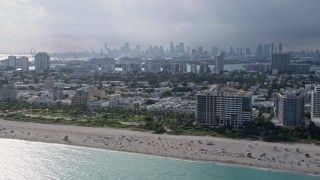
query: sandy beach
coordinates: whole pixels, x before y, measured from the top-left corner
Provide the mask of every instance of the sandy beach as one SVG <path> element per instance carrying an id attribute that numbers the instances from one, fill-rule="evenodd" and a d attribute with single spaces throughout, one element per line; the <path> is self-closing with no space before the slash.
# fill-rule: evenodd
<path id="1" fill-rule="evenodd" d="M 238 140 L 210 137 L 188 136 L 160 135 L 147 132 L 132 131 L 123 129 L 119 129 L 95 127 L 85 127 L 65 125 L 42 124 L 38 123 L 10 121 L 4 120 L 0 120 L 0 138 L 17 139 L 29 141 L 34 141 L 64 144 L 107 149 L 131 152 L 155 155 L 177 158 L 194 160 L 218 162 L 230 164 L 252 166 L 252 167 L 299 172 L 299 173 L 316 174 L 320 174 L 320 146 L 304 144 L 274 143 L 269 143 L 260 141 Z M 252 157 L 247 157 L 247 152 L 251 153 Z"/>

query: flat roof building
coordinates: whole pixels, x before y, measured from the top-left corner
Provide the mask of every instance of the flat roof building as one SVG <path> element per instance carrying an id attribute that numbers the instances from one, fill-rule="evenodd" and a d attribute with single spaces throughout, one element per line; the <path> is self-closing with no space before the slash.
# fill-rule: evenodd
<path id="1" fill-rule="evenodd" d="M 312 121 L 317 124 L 320 125 L 320 86 L 316 86 L 312 92 L 311 93 L 311 121 Z"/>
<path id="2" fill-rule="evenodd" d="M 281 124 L 285 125 L 292 126 L 302 125 L 304 120 L 304 94 L 302 93 L 296 93 L 295 91 L 291 90 L 290 91 L 286 91 L 284 94 L 278 93 L 275 96 L 274 100 L 275 112 L 275 116 L 280 123 Z"/>
<path id="3" fill-rule="evenodd" d="M 272 54 L 271 69 L 273 70 L 277 70 L 279 74 L 280 73 L 286 72 L 287 67 L 290 63 L 290 54 L 286 53 L 275 53 L 277 54 Z"/>
<path id="4" fill-rule="evenodd" d="M 251 112 L 252 98 L 252 94 L 242 91 L 240 91 L 230 87 L 222 87 L 224 88 L 216 87 L 212 92 L 205 94 L 197 94 L 196 117 L 197 121 L 200 125 L 211 126 L 225 126 L 229 125 L 235 128 L 237 128 L 245 126 L 247 122 L 251 121 L 251 117 L 252 111 Z"/>
<path id="5" fill-rule="evenodd" d="M 40 52 L 36 54 L 35 59 L 35 71 L 38 73 L 43 73 L 49 70 L 50 68 L 50 56 L 45 52 Z"/>

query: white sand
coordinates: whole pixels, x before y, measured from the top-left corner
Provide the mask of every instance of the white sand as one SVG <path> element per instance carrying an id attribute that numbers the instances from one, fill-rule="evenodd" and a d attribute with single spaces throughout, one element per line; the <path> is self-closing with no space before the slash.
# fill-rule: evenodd
<path id="1" fill-rule="evenodd" d="M 211 137 L 189 136 L 158 135 L 147 132 L 143 132 L 109 128 L 82 127 L 78 126 L 43 124 L 37 123 L 0 120 L 0 138 L 20 139 L 22 140 L 64 144 L 116 150 L 156 155 L 186 159 L 228 163 L 232 164 L 252 166 L 252 167 L 291 171 L 312 174 L 316 174 L 320 173 L 320 146 L 303 144 L 275 143 L 269 143 L 258 141 L 237 140 Z M 245 157 L 248 150 L 252 153 L 252 158 Z M 66 134 L 69 141 L 63 141 Z M 304 157 L 307 152 L 311 157 L 309 158 Z M 213 145 L 208 145 L 208 143 L 213 143 Z"/>

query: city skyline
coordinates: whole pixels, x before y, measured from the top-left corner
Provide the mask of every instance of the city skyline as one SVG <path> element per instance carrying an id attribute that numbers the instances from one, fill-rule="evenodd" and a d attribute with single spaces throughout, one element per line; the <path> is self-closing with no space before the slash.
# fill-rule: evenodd
<path id="1" fill-rule="evenodd" d="M 287 50 L 317 49 L 320 35 L 318 31 L 320 24 L 315 18 L 319 16 L 318 7 L 320 1 L 310 0 L 302 2 L 297 0 L 271 1 L 259 1 L 247 0 L 239 2 L 235 1 L 210 1 L 206 0 L 194 1 L 187 0 L 165 1 L 148 1 L 144 0 L 136 1 L 127 1 L 121 0 L 117 1 L 109 0 L 77 1 L 71 0 L 67 2 L 63 1 L 45 2 L 38 0 L 15 0 L 11 1 L 0 1 L 2 9 L 0 14 L 2 27 L 0 31 L 0 52 L 27 52 L 31 49 L 41 49 L 48 52 L 84 50 L 93 48 L 97 50 L 102 44 L 107 43 L 111 47 L 120 47 L 125 41 L 134 44 L 139 44 L 143 47 L 147 47 L 153 44 L 168 46 L 170 42 L 182 42 L 193 47 L 202 46 L 206 48 L 217 46 L 227 50 L 230 46 L 254 49 L 258 43 L 265 43 L 280 42 L 286 45 Z"/>

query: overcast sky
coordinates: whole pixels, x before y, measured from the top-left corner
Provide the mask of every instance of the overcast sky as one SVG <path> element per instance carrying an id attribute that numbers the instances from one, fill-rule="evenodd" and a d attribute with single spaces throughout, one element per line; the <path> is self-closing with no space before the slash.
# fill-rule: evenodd
<path id="1" fill-rule="evenodd" d="M 135 44 L 141 44 L 143 49 L 151 45 L 162 45 L 168 48 L 171 40 L 175 43 L 184 42 L 192 48 L 202 45 L 206 48 L 217 46 L 224 50 L 231 46 L 256 48 L 257 43 L 283 43 L 285 50 L 320 49 L 320 0 L 0 0 L 0 52 L 28 52 L 32 49 L 51 52 L 64 51 L 79 51 L 94 48 L 98 50 L 103 43 L 107 43 L 109 48 L 118 48 L 127 40 L 132 48 Z"/>

